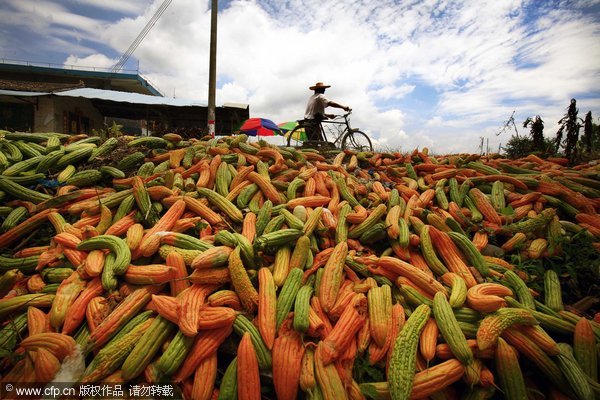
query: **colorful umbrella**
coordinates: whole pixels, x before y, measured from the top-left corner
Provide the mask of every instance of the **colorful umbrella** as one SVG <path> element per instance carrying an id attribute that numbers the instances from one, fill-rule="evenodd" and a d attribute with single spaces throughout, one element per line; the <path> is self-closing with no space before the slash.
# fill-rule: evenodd
<path id="1" fill-rule="evenodd" d="M 250 136 L 273 136 L 277 133 L 280 133 L 281 129 L 272 121 L 268 119 L 260 118 L 250 118 L 244 122 L 244 123 L 240 128 L 240 130 Z"/>
<path id="2" fill-rule="evenodd" d="M 285 132 L 283 136 L 287 139 L 289 137 L 290 133 L 293 129 L 297 127 L 298 123 L 297 121 L 289 121 L 282 123 L 278 124 L 278 126 L 281 130 Z M 304 141 L 308 140 L 304 127 L 296 130 L 293 134 L 292 139 L 298 141 Z"/>
<path id="3" fill-rule="evenodd" d="M 278 126 L 281 130 L 285 132 L 293 130 L 298 124 L 298 122 L 296 121 L 289 121 L 285 122 L 278 124 Z"/>

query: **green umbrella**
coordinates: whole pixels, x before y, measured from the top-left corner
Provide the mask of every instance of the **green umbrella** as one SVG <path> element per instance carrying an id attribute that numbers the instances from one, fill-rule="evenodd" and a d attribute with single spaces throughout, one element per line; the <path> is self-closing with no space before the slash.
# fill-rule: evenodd
<path id="1" fill-rule="evenodd" d="M 278 124 L 278 127 L 284 132 L 284 136 L 287 140 L 292 130 L 298 126 L 298 121 L 289 121 L 282 123 Z M 304 141 L 308 140 L 306 133 L 304 128 L 295 130 L 293 134 L 292 139 L 298 141 Z"/>

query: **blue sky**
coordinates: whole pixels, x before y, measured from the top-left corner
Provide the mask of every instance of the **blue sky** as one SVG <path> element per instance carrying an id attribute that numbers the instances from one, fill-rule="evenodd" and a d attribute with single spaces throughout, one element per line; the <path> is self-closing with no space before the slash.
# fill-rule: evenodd
<path id="1" fill-rule="evenodd" d="M 326 94 L 330 99 L 353 107 L 352 125 L 368 132 L 381 149 L 408 151 L 425 147 L 436 153 L 477 152 L 482 137 L 494 152 L 511 137 L 508 133 L 496 135 L 514 110 L 520 135 L 529 133 L 521 125 L 526 118 L 538 114 L 545 120 L 545 136 L 553 137 L 572 97 L 577 98 L 581 116 L 591 110 L 598 124 L 600 108 L 600 0 L 558 1 L 496 0 L 459 1 L 445 0 L 404 1 L 392 0 L 300 0 L 220 1 L 219 8 L 217 104 L 233 102 L 250 104 L 251 116 L 269 118 L 277 123 L 302 118 L 310 86 L 319 80 L 332 85 Z M 126 50 L 164 0 L 3 0 L 0 4 L 3 23 L 0 27 L 0 58 L 83 67 L 111 68 Z M 174 0 L 124 67 L 138 70 L 168 96 L 207 100 L 210 15 L 209 0 Z"/>

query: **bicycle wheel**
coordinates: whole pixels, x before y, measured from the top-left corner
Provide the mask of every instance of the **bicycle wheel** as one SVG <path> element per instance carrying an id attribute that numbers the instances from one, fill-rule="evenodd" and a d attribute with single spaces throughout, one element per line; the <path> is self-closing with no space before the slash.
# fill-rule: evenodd
<path id="1" fill-rule="evenodd" d="M 346 133 L 342 139 L 341 146 L 342 150 L 363 151 L 372 151 L 373 149 L 371 141 L 369 137 L 365 133 L 361 131 L 355 130 Z"/>
<path id="2" fill-rule="evenodd" d="M 290 147 L 295 147 L 300 146 L 302 142 L 301 138 L 305 137 L 305 129 L 303 125 L 298 125 L 291 131 L 290 131 L 287 137 L 287 146 Z"/>

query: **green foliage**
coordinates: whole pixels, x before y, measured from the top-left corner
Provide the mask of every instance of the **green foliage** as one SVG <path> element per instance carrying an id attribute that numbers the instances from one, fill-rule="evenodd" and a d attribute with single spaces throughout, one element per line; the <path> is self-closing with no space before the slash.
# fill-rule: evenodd
<path id="1" fill-rule="evenodd" d="M 544 274 L 547 269 L 554 269 L 564 282 L 563 299 L 567 304 L 582 298 L 600 289 L 600 254 L 592 244 L 594 239 L 585 230 L 571 236 L 564 236 L 560 244 L 562 250 L 560 254 L 547 258 L 523 260 L 519 254 L 512 255 L 511 262 L 529 275 L 530 279 L 526 284 L 532 289 L 543 295 L 544 289 Z"/>
<path id="2" fill-rule="evenodd" d="M 586 231 L 582 231 L 570 237 L 565 237 L 561 244 L 563 250 L 561 254 L 547 259 L 547 268 L 553 269 L 561 276 L 568 276 L 572 280 L 573 298 L 580 298 L 586 296 L 592 290 L 594 285 L 596 285 L 596 289 L 600 289 L 597 284 L 600 279 L 600 254 L 592 244 L 594 239 Z"/>
<path id="3" fill-rule="evenodd" d="M 375 389 L 372 385 L 365 385 L 361 386 L 361 391 L 363 395 L 367 398 L 372 399 L 377 399 L 380 397 Z"/>
<path id="4" fill-rule="evenodd" d="M 559 127 L 554 138 L 550 139 L 543 136 L 544 124 L 543 120 L 538 116 L 534 118 L 529 117 L 523 123 L 523 128 L 530 128 L 530 136 L 513 135 L 503 148 L 505 157 L 514 159 L 525 157 L 530 154 L 535 154 L 542 158 L 550 156 L 562 156 L 567 157 L 572 165 L 598 158 L 600 151 L 600 127 L 593 122 L 591 111 L 586 114 L 585 121 L 579 117 L 575 99 L 571 99 L 570 104 L 564 116 L 558 121 Z M 580 139 L 579 130 L 584 127 L 584 133 Z"/>
<path id="5" fill-rule="evenodd" d="M 579 148 L 577 154 L 580 157 L 575 161 L 581 163 L 600 158 L 600 126 L 592 122 L 588 124 L 588 119 L 586 115 L 586 121 L 585 132 L 578 145 Z M 591 111 L 589 114 L 591 121 Z"/>
<path id="6" fill-rule="evenodd" d="M 200 221 L 201 222 L 196 222 L 193 229 L 194 234 L 199 235 L 202 230 L 203 230 L 209 226 L 207 223 Z"/>
<path id="7" fill-rule="evenodd" d="M 541 157 L 546 157 L 554 154 L 553 147 L 553 141 L 545 137 L 542 149 L 540 152 L 535 150 L 533 138 L 526 136 L 521 136 L 513 135 L 503 148 L 505 156 L 509 158 L 514 159 L 525 157 L 530 154 L 535 154 Z"/>
<path id="8" fill-rule="evenodd" d="M 513 159 L 524 157 L 532 152 L 533 146 L 532 139 L 528 137 L 520 136 L 516 136 L 514 134 L 503 148 L 507 157 Z"/>
<path id="9" fill-rule="evenodd" d="M 530 129 L 530 133 L 532 141 L 533 148 L 538 151 L 544 151 L 544 137 L 543 133 L 544 127 L 544 123 L 540 116 L 536 116 L 535 119 L 531 118 L 528 118 L 524 121 L 523 126 L 524 128 L 529 127 Z"/>
<path id="10" fill-rule="evenodd" d="M 600 151 L 600 125 L 596 124 L 592 122 L 592 128 L 591 126 L 592 136 L 592 140 L 591 138 L 592 146 L 592 151 Z"/>
<path id="11" fill-rule="evenodd" d="M 573 163 L 577 157 L 577 145 L 579 141 L 579 131 L 582 126 L 583 120 L 578 117 L 578 110 L 576 106 L 576 99 L 572 98 L 567 112 L 565 115 L 559 122 L 560 127 L 557 132 L 556 145 L 557 151 L 562 142 L 563 131 L 566 131 L 566 139 L 564 143 L 565 154 L 571 163 Z"/>
<path id="12" fill-rule="evenodd" d="M 515 265 L 521 270 L 527 273 L 530 279 L 527 282 L 527 286 L 537 292 L 542 293 L 544 288 L 544 284 L 543 279 L 546 268 L 544 265 L 544 260 L 540 259 L 529 259 L 523 260 L 520 254 L 512 254 L 510 260 L 511 264 Z"/>
<path id="13" fill-rule="evenodd" d="M 357 383 L 370 382 L 378 382 L 385 381 L 386 379 L 383 371 L 375 366 L 370 366 L 367 353 L 361 357 L 357 356 L 354 363 L 353 376 Z"/>
<path id="14" fill-rule="evenodd" d="M 123 127 L 123 125 L 120 125 L 113 121 L 111 126 L 107 129 L 110 136 L 119 136 L 122 134 L 121 130 Z"/>
<path id="15" fill-rule="evenodd" d="M 515 214 L 514 209 L 512 206 L 508 205 L 500 210 L 499 209 L 499 213 L 506 216 L 511 216 Z"/>
<path id="16" fill-rule="evenodd" d="M 113 121 L 111 126 L 105 125 L 105 128 L 97 130 L 92 128 L 92 134 L 100 137 L 105 140 L 110 137 L 119 137 L 123 135 L 122 129 L 124 125 L 120 125 Z"/>
<path id="17" fill-rule="evenodd" d="M 591 152 L 592 148 L 592 143 L 594 131 L 594 125 L 592 121 L 592 115 L 590 110 L 586 115 L 584 122 L 584 134 L 582 139 L 584 148 L 587 153 Z"/>

